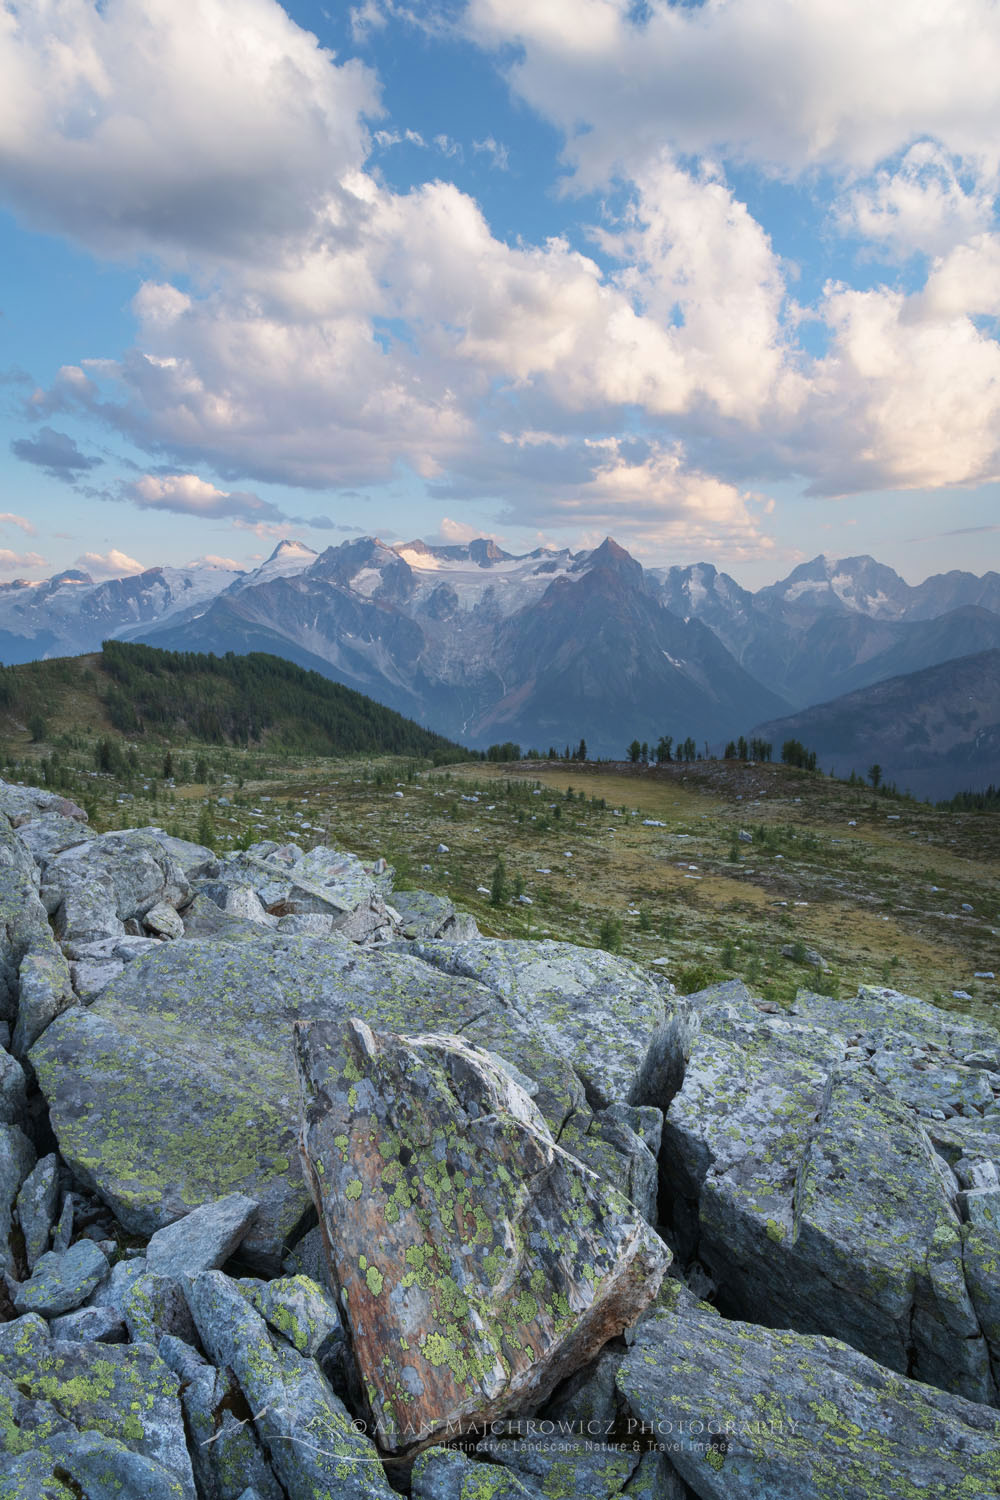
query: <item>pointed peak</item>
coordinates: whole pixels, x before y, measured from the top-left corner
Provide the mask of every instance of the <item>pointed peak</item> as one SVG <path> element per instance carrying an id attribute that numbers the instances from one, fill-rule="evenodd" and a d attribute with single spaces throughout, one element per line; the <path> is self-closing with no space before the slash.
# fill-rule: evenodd
<path id="1" fill-rule="evenodd" d="M 641 565 L 622 547 L 612 537 L 607 536 L 600 546 L 590 553 L 587 563 L 588 569 L 598 566 L 613 567 L 617 569 L 641 572 Z"/>
<path id="2" fill-rule="evenodd" d="M 305 544 L 297 540 L 289 539 L 282 539 L 277 545 L 267 560 L 271 562 L 281 558 L 312 556 L 317 556 L 316 552 Z"/>

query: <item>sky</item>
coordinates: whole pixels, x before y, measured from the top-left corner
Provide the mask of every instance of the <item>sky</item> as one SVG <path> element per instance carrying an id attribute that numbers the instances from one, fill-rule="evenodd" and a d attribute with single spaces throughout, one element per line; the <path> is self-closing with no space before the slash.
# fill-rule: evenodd
<path id="1" fill-rule="evenodd" d="M 444 0 L 361 0 L 358 5 L 262 0 L 0 0 L 0 582 L 81 567 L 97 579 L 208 558 L 250 567 L 287 536 L 320 550 L 362 534 L 453 543 L 488 534 L 517 553 L 540 545 L 592 547 L 610 533 L 647 566 L 708 561 L 757 588 L 814 555 L 872 554 L 913 582 L 948 568 L 1000 568 L 1000 5 L 994 0 Z"/>

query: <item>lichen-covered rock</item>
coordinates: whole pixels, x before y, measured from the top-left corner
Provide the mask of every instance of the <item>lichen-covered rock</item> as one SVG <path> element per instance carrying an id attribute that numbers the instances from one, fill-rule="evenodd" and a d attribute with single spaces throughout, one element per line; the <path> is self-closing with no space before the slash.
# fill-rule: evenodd
<path id="1" fill-rule="evenodd" d="M 42 871 L 49 859 L 68 848 L 74 847 L 95 837 L 95 833 L 85 823 L 56 811 L 49 811 L 22 822 L 14 821 L 18 835 Z"/>
<path id="2" fill-rule="evenodd" d="M 631 1322 L 655 1295 L 670 1258 L 666 1248 L 622 1196 L 557 1147 L 538 1109 L 497 1059 L 453 1036 L 377 1034 L 356 1018 L 345 1025 L 315 1024 L 296 1028 L 304 1100 L 303 1153 L 350 1330 L 352 1344 L 383 1446 L 390 1452 L 543 1400 L 557 1382 Z"/>
<path id="3" fill-rule="evenodd" d="M 15 1309 L 22 1314 L 32 1312 L 47 1316 L 54 1316 L 71 1311 L 80 1306 L 109 1274 L 110 1268 L 106 1255 L 95 1242 L 89 1239 L 80 1239 L 63 1253 L 47 1252 L 38 1258 L 29 1280 L 18 1286 L 14 1298 Z"/>
<path id="4" fill-rule="evenodd" d="M 173 861 L 161 842 L 146 828 L 105 833 L 53 856 L 46 864 L 41 892 L 47 910 L 53 915 L 56 933 L 61 941 L 87 942 L 124 935 L 124 920 L 141 917 L 162 901 L 175 908 L 190 896 L 190 884 L 181 867 Z"/>
<path id="5" fill-rule="evenodd" d="M 45 1420 L 44 1407 L 48 1407 L 64 1432 L 67 1421 L 79 1432 L 111 1438 L 168 1472 L 180 1486 L 179 1500 L 194 1500 L 194 1483 L 186 1445 L 176 1379 L 156 1353 L 147 1346 L 67 1342 L 50 1338 L 44 1320 L 33 1313 L 0 1327 L 0 1368 L 23 1396 L 36 1405 L 26 1437 L 19 1438 L 17 1423 L 8 1439 L 12 1451 L 43 1445 L 38 1419 Z"/>
<path id="6" fill-rule="evenodd" d="M 347 852 L 320 845 L 306 854 L 296 845 L 279 846 L 263 842 L 227 856 L 220 864 L 217 880 L 203 890 L 226 911 L 261 921 L 297 916 L 320 915 L 330 918 L 329 928 L 356 942 L 391 924 L 383 899 L 392 888 L 392 871 L 384 866 L 380 871 Z M 243 910 L 236 905 L 236 890 L 254 901 L 254 910 Z"/>
<path id="7" fill-rule="evenodd" d="M 476 921 L 470 914 L 460 911 L 447 899 L 422 890 L 396 890 L 392 896 L 392 906 L 398 916 L 401 931 L 405 938 L 431 940 L 440 939 L 453 943 L 461 943 L 480 937 Z"/>
<path id="8" fill-rule="evenodd" d="M 79 1500 L 80 1495 L 89 1500 L 120 1500 L 124 1497 L 141 1496 L 143 1500 L 190 1500 L 193 1491 L 186 1489 L 181 1479 L 158 1463 L 133 1451 L 114 1437 L 90 1432 L 78 1433 L 72 1431 L 56 1434 L 40 1449 L 33 1449 L 12 1459 L 6 1474 L 0 1477 L 0 1500 Z"/>
<path id="9" fill-rule="evenodd" d="M 110 1307 L 85 1306 L 70 1313 L 50 1319 L 49 1326 L 52 1337 L 63 1341 L 120 1343 L 125 1341 L 128 1333 L 124 1320 L 116 1310 Z"/>
<path id="10" fill-rule="evenodd" d="M 228 914 L 208 896 L 199 891 L 183 909 L 184 936 L 190 939 L 212 939 L 217 941 L 234 943 L 255 941 L 260 935 L 261 924 L 241 916 Z"/>
<path id="11" fill-rule="evenodd" d="M 708 1309 L 679 1299 L 676 1307 L 643 1321 L 619 1372 L 619 1385 L 635 1417 L 635 1430 L 669 1445 L 670 1461 L 702 1500 L 884 1500 L 968 1500 L 1000 1493 L 1000 1417 L 994 1410 L 897 1375 L 836 1340 L 727 1321 Z"/>
<path id="12" fill-rule="evenodd" d="M 171 862 L 179 867 L 189 882 L 200 878 L 209 878 L 217 872 L 220 863 L 217 855 L 208 847 L 167 834 L 163 829 L 156 826 L 143 830 L 159 844 Z"/>
<path id="13" fill-rule="evenodd" d="M 122 1298 L 122 1308 L 124 1320 L 133 1343 L 145 1342 L 157 1348 L 163 1336 L 169 1335 L 190 1343 L 196 1342 L 196 1334 L 184 1293 L 179 1282 L 171 1277 L 150 1271 L 134 1281 Z"/>
<path id="14" fill-rule="evenodd" d="M 147 1274 L 148 1269 L 145 1257 L 137 1256 L 130 1259 L 119 1260 L 112 1266 L 110 1275 L 107 1280 L 100 1283 L 89 1299 L 88 1306 L 110 1308 L 120 1316 L 124 1317 L 124 1301 L 132 1286 L 142 1277 Z"/>
<path id="15" fill-rule="evenodd" d="M 231 1369 L 243 1393 L 271 1463 L 290 1500 L 316 1500 L 317 1496 L 335 1495 L 338 1500 L 392 1500 L 393 1495 L 374 1446 L 354 1426 L 351 1418 L 314 1361 L 298 1354 L 285 1340 L 272 1338 L 262 1317 L 252 1308 L 237 1286 L 219 1271 L 205 1271 L 188 1288 L 189 1300 L 202 1343 L 215 1364 Z"/>
<path id="16" fill-rule="evenodd" d="M 196 897 L 207 898 L 227 916 L 244 919 L 262 927 L 274 927 L 279 919 L 268 914 L 251 884 L 234 884 L 220 879 L 199 883 Z"/>
<path id="17" fill-rule="evenodd" d="M 51 1233 L 59 1205 L 59 1173 L 57 1156 L 51 1154 L 38 1161 L 22 1185 L 17 1198 L 16 1208 L 23 1235 L 25 1255 L 29 1271 L 33 1270 L 39 1259 L 49 1248 Z"/>
<path id="18" fill-rule="evenodd" d="M 71 800 L 39 787 L 25 786 L 0 779 L 0 812 L 16 827 L 21 827 L 33 821 L 51 815 L 63 816 L 83 825 L 87 824 L 87 813 Z"/>
<path id="19" fill-rule="evenodd" d="M 698 1500 L 696 1493 L 684 1481 L 670 1463 L 665 1453 L 652 1449 L 644 1453 L 636 1470 L 623 1491 L 628 1500 Z"/>
<path id="20" fill-rule="evenodd" d="M 553 1054 L 567 1059 L 585 1082 L 591 1104 L 600 1108 L 616 1102 L 639 1102 L 633 1094 L 650 1039 L 664 1018 L 664 990 L 638 965 L 599 950 L 579 947 L 569 943 L 483 940 L 466 943 L 415 942 L 410 950 L 448 974 L 465 975 L 492 990 L 523 1018 Z"/>
<path id="21" fill-rule="evenodd" d="M 13 1022 L 16 1016 L 19 989 L 18 972 L 25 954 L 35 950 L 46 952 L 51 950 L 53 941 L 45 910 L 38 893 L 35 868 L 31 855 L 11 827 L 6 817 L 0 816 L 0 1021 Z"/>
<path id="22" fill-rule="evenodd" d="M 23 1069 L 11 1054 L 0 1048 L 0 1123 L 23 1124 L 27 1101 L 27 1086 Z"/>
<path id="23" fill-rule="evenodd" d="M 154 1234 L 146 1247 L 146 1259 L 149 1270 L 174 1279 L 194 1276 L 205 1270 L 218 1268 L 235 1252 L 248 1231 L 258 1207 L 257 1201 L 236 1192 L 211 1203 L 205 1204 Z"/>
<path id="24" fill-rule="evenodd" d="M 47 930 L 47 941 L 28 952 L 21 961 L 18 974 L 18 1011 L 10 1048 L 16 1057 L 23 1059 L 33 1044 L 55 1017 L 76 1003 L 77 997 L 72 985 L 69 964 Z"/>
<path id="25" fill-rule="evenodd" d="M 419 1455 L 412 1469 L 412 1500 L 539 1500 L 540 1492 L 533 1486 L 529 1488 L 513 1470 L 471 1459 L 459 1450 L 434 1446 Z"/>
<path id="26" fill-rule="evenodd" d="M 168 939 L 176 939 L 184 935 L 184 922 L 173 907 L 164 902 L 158 902 L 145 913 L 142 919 L 143 928 L 155 936 Z"/>
<path id="27" fill-rule="evenodd" d="M 965 1193 L 963 1206 L 967 1222 L 962 1224 L 963 1260 L 965 1279 L 981 1328 L 991 1348 L 1000 1349 L 1000 1189 L 990 1188 Z"/>
<path id="28" fill-rule="evenodd" d="M 328 1258 L 325 1251 L 320 1227 L 316 1224 L 288 1251 L 282 1264 L 283 1275 L 290 1278 L 304 1276 L 313 1281 L 323 1289 L 336 1295 L 336 1287 L 332 1280 Z"/>
<path id="29" fill-rule="evenodd" d="M 659 1171 L 656 1153 L 662 1126 L 662 1112 L 652 1108 L 637 1109 L 626 1105 L 616 1105 L 589 1118 L 583 1114 L 573 1115 L 559 1135 L 560 1145 L 610 1182 L 615 1183 L 649 1223 L 655 1225 L 657 1221 Z M 656 1148 L 651 1150 L 639 1132 L 645 1128 Z M 656 1125 L 649 1123 L 649 1117 L 655 1117 Z"/>
<path id="30" fill-rule="evenodd" d="M 190 1436 L 190 1451 L 200 1500 L 240 1500 L 251 1485 L 260 1500 L 283 1500 L 282 1491 L 259 1444 L 250 1411 L 231 1371 L 213 1368 L 188 1343 L 166 1335 L 159 1342 L 160 1355 L 181 1381 L 181 1399 Z"/>
<path id="31" fill-rule="evenodd" d="M 859 1034 L 870 1039 L 866 1056 L 880 1056 L 894 1004 L 887 994 L 888 1022 L 864 991 L 851 1028 L 848 1005 L 835 1001 L 828 1015 L 819 996 L 801 996 L 791 1014 L 766 1014 L 740 985 L 729 985 L 695 998 L 701 1026 L 688 1034 L 682 1084 L 667 1108 L 661 1157 L 674 1241 L 685 1261 L 696 1256 L 717 1283 L 719 1304 L 727 1313 L 774 1326 L 837 1335 L 889 1367 L 982 1402 L 997 1397 L 985 1338 L 965 1279 L 961 1229 L 953 1198 L 908 1090 L 901 1100 L 892 1089 L 894 1074 L 847 1055 Z M 954 1045 L 981 1044 L 988 1029 L 897 996 L 898 1024 Z"/>
<path id="32" fill-rule="evenodd" d="M 537 1436 L 533 1436 L 530 1424 L 525 1435 L 512 1437 L 492 1436 L 477 1444 L 477 1449 L 517 1475 L 529 1492 L 544 1500 L 552 1496 L 587 1496 L 589 1500 L 613 1500 L 624 1493 L 626 1485 L 639 1464 L 640 1452 L 636 1446 L 617 1446 L 603 1442 L 600 1437 L 590 1438 L 575 1435 L 572 1430 L 563 1436 L 553 1436 L 543 1432 L 539 1423 Z"/>
<path id="33" fill-rule="evenodd" d="M 15 1270 L 14 1258 L 9 1245 L 15 1203 L 22 1185 L 36 1164 L 36 1154 L 30 1142 L 18 1126 L 0 1123 L 0 1269 Z"/>
<path id="34" fill-rule="evenodd" d="M 266 934 L 250 945 L 187 941 L 157 946 L 157 951 L 130 964 L 89 1008 L 72 1008 L 49 1026 L 30 1053 L 64 1159 L 79 1178 L 98 1193 L 132 1233 L 150 1234 L 193 1209 L 239 1191 L 261 1205 L 241 1252 L 276 1271 L 284 1241 L 311 1205 L 297 1159 L 298 1096 L 291 1033 L 296 1018 L 358 1014 L 386 1026 L 454 1027 L 494 1006 L 492 995 L 468 980 L 447 976 L 408 956 L 363 950 L 344 944 Z"/>
<path id="35" fill-rule="evenodd" d="M 250 1295 L 251 1303 L 273 1329 L 285 1337 L 300 1354 L 315 1356 L 328 1340 L 344 1336 L 336 1303 L 327 1291 L 306 1275 L 281 1276 L 256 1288 Z"/>

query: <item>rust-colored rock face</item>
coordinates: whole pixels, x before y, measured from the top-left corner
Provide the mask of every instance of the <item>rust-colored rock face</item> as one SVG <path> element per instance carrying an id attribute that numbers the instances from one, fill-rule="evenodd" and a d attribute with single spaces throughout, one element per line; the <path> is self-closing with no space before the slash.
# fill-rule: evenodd
<path id="1" fill-rule="evenodd" d="M 562 1379 L 632 1321 L 655 1296 L 671 1255 L 629 1202 L 556 1146 L 537 1108 L 496 1058 L 454 1036 L 380 1034 L 354 1019 L 344 1026 L 320 1022 L 297 1027 L 297 1053 L 304 1094 L 303 1154 L 379 1440 L 385 1450 L 395 1452 L 539 1402 Z"/>

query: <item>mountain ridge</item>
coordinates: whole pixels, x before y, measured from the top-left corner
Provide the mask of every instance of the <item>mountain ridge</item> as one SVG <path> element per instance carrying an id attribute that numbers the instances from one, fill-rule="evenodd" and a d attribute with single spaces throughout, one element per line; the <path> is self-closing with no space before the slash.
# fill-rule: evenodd
<path id="1" fill-rule="evenodd" d="M 434 546 L 418 538 L 393 544 L 365 535 L 318 552 L 285 538 L 255 570 L 235 571 L 212 565 L 157 569 L 101 584 L 75 569 L 41 582 L 0 585 L 0 656 L 7 662 L 93 650 L 104 639 L 134 640 L 173 650 L 276 654 L 357 690 L 426 725 L 481 746 L 502 737 L 541 747 L 585 737 L 597 755 L 619 755 L 621 734 L 655 739 L 666 733 L 715 742 L 749 723 L 773 719 L 939 662 L 1000 646 L 1000 574 L 941 573 L 914 586 L 868 555 L 836 560 L 820 554 L 754 594 L 709 563 L 646 569 L 610 536 L 590 551 L 541 547 L 515 555 L 488 538 Z"/>
<path id="2" fill-rule="evenodd" d="M 846 778 L 852 770 L 863 776 L 877 763 L 883 778 L 920 797 L 950 796 L 960 784 L 973 788 L 1000 783 L 1000 648 L 943 662 L 923 670 L 889 678 L 792 715 L 758 725 L 752 732 L 778 746 L 788 739 L 796 738 L 816 750 L 822 767 Z"/>

